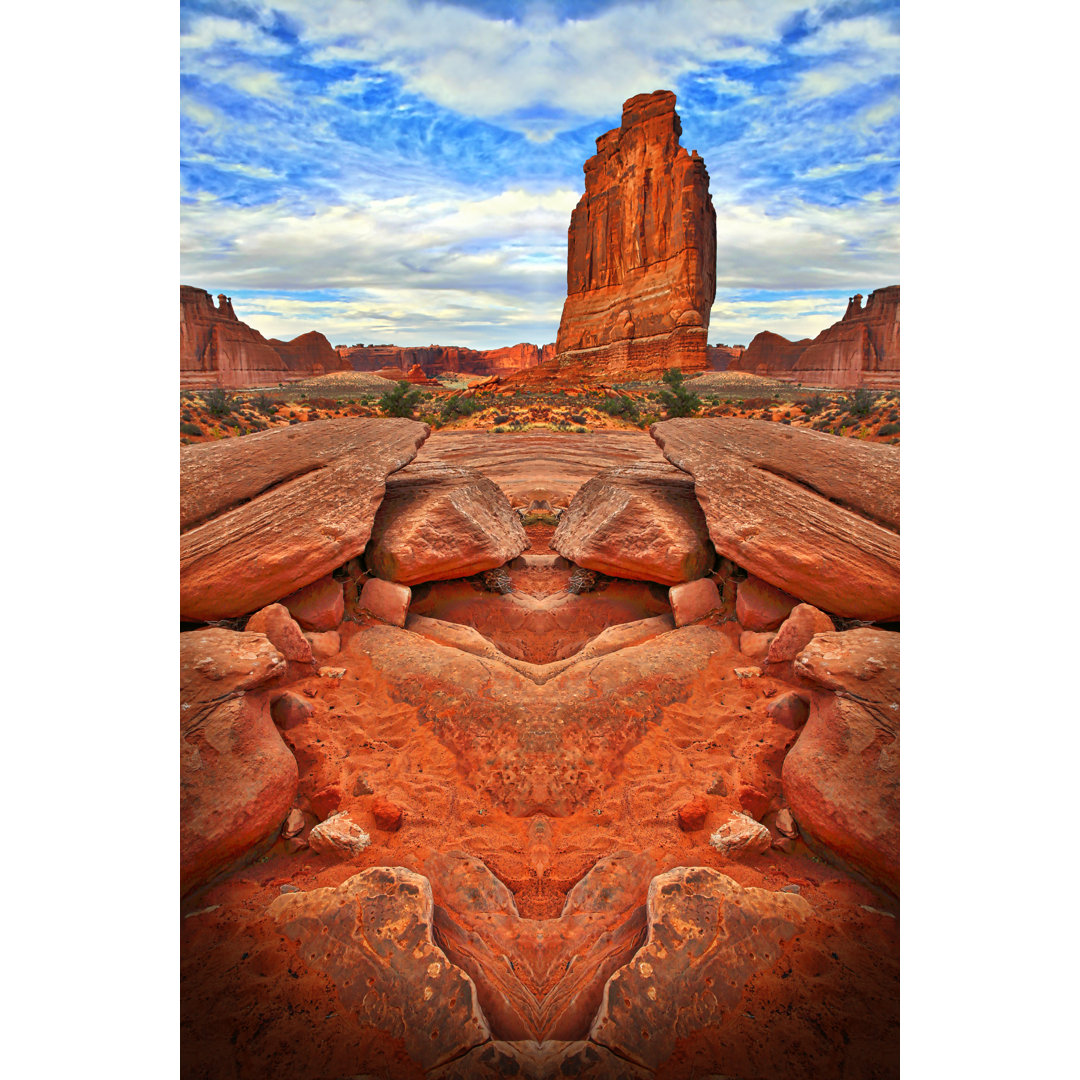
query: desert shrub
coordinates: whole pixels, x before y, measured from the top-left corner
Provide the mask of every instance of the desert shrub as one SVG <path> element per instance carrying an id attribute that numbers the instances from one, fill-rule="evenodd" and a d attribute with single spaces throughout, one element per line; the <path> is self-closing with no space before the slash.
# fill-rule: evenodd
<path id="1" fill-rule="evenodd" d="M 659 391 L 659 400 L 665 409 L 665 413 L 668 418 L 681 417 L 688 417 L 700 410 L 702 402 L 698 395 L 687 389 L 684 384 L 684 376 L 681 370 L 672 367 L 664 373 L 663 381 L 671 389 Z"/>
<path id="2" fill-rule="evenodd" d="M 180 431 L 182 435 L 193 436 L 202 436 L 202 430 L 198 425 L 190 423 L 182 422 L 180 425 Z"/>
<path id="3" fill-rule="evenodd" d="M 622 396 L 617 398 L 605 398 L 596 403 L 595 407 L 611 416 L 620 418 L 636 423 L 640 417 L 640 412 L 635 402 L 628 396 Z"/>
<path id="4" fill-rule="evenodd" d="M 812 415 L 821 411 L 827 403 L 825 397 L 819 393 L 813 393 L 802 405 L 803 411 L 808 415 Z"/>
<path id="5" fill-rule="evenodd" d="M 587 433 L 588 431 L 587 427 L 579 424 L 572 427 L 571 430 L 575 433 Z"/>
<path id="6" fill-rule="evenodd" d="M 898 434 L 900 430 L 900 424 L 891 422 L 883 425 L 878 431 L 878 436 L 888 436 Z"/>
<path id="7" fill-rule="evenodd" d="M 220 387 L 215 387 L 206 391 L 203 396 L 205 405 L 211 415 L 218 417 L 227 415 L 231 410 L 231 398 Z"/>
<path id="8" fill-rule="evenodd" d="M 405 381 L 403 379 L 379 398 L 378 406 L 381 411 L 389 416 L 395 417 L 412 418 L 414 410 L 421 399 L 423 393 Z"/>
<path id="9" fill-rule="evenodd" d="M 299 418 L 294 415 L 289 419 L 289 424 L 292 425 L 298 424 L 301 422 Z"/>
<path id="10" fill-rule="evenodd" d="M 578 425 L 584 425 L 587 421 L 587 419 L 583 414 L 571 413 L 569 418 L 574 423 Z"/>
<path id="11" fill-rule="evenodd" d="M 658 415 L 651 413 L 649 413 L 642 416 L 639 425 L 643 428 L 647 428 L 660 419 Z"/>
<path id="12" fill-rule="evenodd" d="M 482 410 L 485 406 L 475 398 L 465 398 L 455 394 L 444 400 L 439 412 L 439 419 L 444 424 L 449 423 L 458 417 L 468 416 Z"/>
<path id="13" fill-rule="evenodd" d="M 787 416 L 783 416 L 779 422 L 786 425 L 791 425 L 791 419 Z"/>
<path id="14" fill-rule="evenodd" d="M 869 415 L 874 405 L 875 397 L 873 391 L 865 387 L 859 387 L 851 396 L 848 401 L 848 411 L 853 416 L 861 417 Z"/>
<path id="15" fill-rule="evenodd" d="M 509 414 L 496 414 L 493 418 L 493 423 L 497 425 L 503 425 L 509 422 L 510 418 Z"/>
<path id="16" fill-rule="evenodd" d="M 252 401 L 253 408 L 258 412 L 264 415 L 268 415 L 274 412 L 278 405 L 265 394 L 261 394 Z"/>

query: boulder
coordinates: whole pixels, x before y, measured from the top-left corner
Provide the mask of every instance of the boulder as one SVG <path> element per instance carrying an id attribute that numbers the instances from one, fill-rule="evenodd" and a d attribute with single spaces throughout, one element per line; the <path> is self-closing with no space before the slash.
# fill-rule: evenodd
<path id="1" fill-rule="evenodd" d="M 770 633 L 762 633 L 748 630 L 741 632 L 739 640 L 739 652 L 753 660 L 765 660 L 776 634 Z"/>
<path id="2" fill-rule="evenodd" d="M 272 698 L 271 705 L 271 715 L 274 723 L 283 729 L 287 730 L 302 723 L 314 714 L 314 707 L 311 702 L 292 691 L 284 691 Z"/>
<path id="3" fill-rule="evenodd" d="M 407 585 L 427 581 L 465 577 L 503 565 L 530 546 L 520 519 L 499 487 L 474 469 L 427 460 L 415 462 L 388 478 L 385 495 L 374 522 L 365 558 L 368 568 L 379 578 Z"/>
<path id="4" fill-rule="evenodd" d="M 768 829 L 747 815 L 736 812 L 710 836 L 710 844 L 719 852 L 728 857 L 738 857 L 744 854 L 761 854 L 771 846 L 772 840 Z"/>
<path id="5" fill-rule="evenodd" d="M 816 695 L 806 724 L 783 763 L 782 777 L 785 799 L 807 842 L 893 892 L 899 892 L 899 634 L 866 628 L 817 635 L 795 660 L 795 671 L 833 693 Z"/>
<path id="6" fill-rule="evenodd" d="M 319 421 L 181 448 L 181 619 L 207 621 L 247 615 L 319 579 L 364 551 L 384 489 L 385 477 L 409 462 L 430 431 L 427 426 L 404 418 L 362 418 Z"/>
<path id="7" fill-rule="evenodd" d="M 704 516 L 694 494 L 692 477 L 660 462 L 603 470 L 579 489 L 567 510 L 562 514 L 550 546 L 573 563 L 615 577 L 654 581 L 668 586 L 694 580 L 711 570 L 715 558 Z"/>
<path id="8" fill-rule="evenodd" d="M 405 625 L 411 600 L 411 588 L 377 578 L 372 578 L 365 582 L 360 595 L 360 605 L 362 610 L 387 623 L 401 627 Z"/>
<path id="9" fill-rule="evenodd" d="M 652 426 L 651 432 L 670 462 L 694 476 L 695 490 L 717 552 L 771 585 L 820 608 L 846 618 L 885 622 L 899 617 L 899 448 L 849 439 L 762 421 L 724 418 L 670 419 Z"/>
<path id="10" fill-rule="evenodd" d="M 736 617 L 744 629 L 757 632 L 777 630 L 799 602 L 796 598 L 751 575 L 738 584 L 736 603 Z"/>
<path id="11" fill-rule="evenodd" d="M 671 587 L 669 591 L 669 598 L 677 627 L 686 626 L 718 611 L 721 605 L 720 594 L 715 582 L 710 578 L 700 578 L 694 581 Z"/>
<path id="12" fill-rule="evenodd" d="M 267 606 L 254 614 L 245 624 L 245 631 L 265 634 L 286 659 L 301 663 L 311 663 L 313 659 L 312 648 L 300 627 L 293 618 L 288 608 L 279 603 Z"/>
<path id="13" fill-rule="evenodd" d="M 286 659 L 263 633 L 231 631 L 223 628 L 206 628 L 180 634 L 180 695 L 182 716 L 191 717 L 207 707 L 274 680 L 286 671 Z"/>
<path id="14" fill-rule="evenodd" d="M 815 634 L 832 632 L 836 629 L 829 616 L 811 605 L 799 604 L 794 608 L 781 626 L 768 650 L 768 663 L 780 663 L 790 661 L 807 645 Z"/>
<path id="15" fill-rule="evenodd" d="M 425 877 L 401 867 L 373 867 L 347 878 L 341 885 L 282 895 L 271 902 L 267 914 L 278 923 L 284 936 L 298 943 L 300 960 L 306 968 L 319 972 L 332 986 L 334 1006 L 351 1012 L 358 1024 L 373 1028 L 391 1040 L 401 1040 L 410 1058 L 425 1071 L 450 1062 L 490 1038 L 489 1028 L 479 1007 L 473 981 L 434 944 L 432 934 L 433 903 L 430 885 Z"/>
<path id="16" fill-rule="evenodd" d="M 321 854 L 333 854 L 346 857 L 361 853 L 371 842 L 370 835 L 352 820 L 342 811 L 332 815 L 324 821 L 312 828 L 308 838 L 309 845 L 315 851 Z"/>
<path id="17" fill-rule="evenodd" d="M 605 987 L 601 1008 L 590 1031 L 591 1040 L 608 1048 L 620 1057 L 664 1076 L 663 1068 L 682 1041 L 708 1029 L 724 1027 L 749 1006 L 753 1012 L 754 985 L 767 975 L 781 954 L 785 943 L 799 932 L 812 910 L 803 897 L 743 887 L 719 871 L 703 867 L 679 867 L 655 877 L 649 887 L 647 908 L 648 942 L 628 964 L 614 973 Z"/>
<path id="18" fill-rule="evenodd" d="M 343 584 L 327 574 L 301 589 L 283 598 L 281 603 L 305 631 L 333 631 L 343 621 L 345 612 Z"/>
<path id="19" fill-rule="evenodd" d="M 339 633 L 334 631 L 304 633 L 304 636 L 309 645 L 315 661 L 325 660 L 337 654 L 341 648 L 341 639 Z"/>
<path id="20" fill-rule="evenodd" d="M 776 722 L 786 727 L 796 730 L 804 724 L 809 715 L 810 704 L 806 696 L 792 691 L 777 697 L 766 706 L 766 714 Z"/>

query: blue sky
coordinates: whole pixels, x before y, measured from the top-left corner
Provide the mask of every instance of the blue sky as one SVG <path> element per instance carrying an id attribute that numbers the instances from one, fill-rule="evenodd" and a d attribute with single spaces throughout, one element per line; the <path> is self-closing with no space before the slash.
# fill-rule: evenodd
<path id="1" fill-rule="evenodd" d="M 666 0 L 659 2 L 413 2 L 409 0 L 183 0 L 181 7 L 181 277 L 183 282 L 231 295 L 238 315 L 268 336 L 289 338 L 316 328 L 336 343 L 455 344 L 482 348 L 554 340 L 565 292 L 566 228 L 583 186 L 582 166 L 600 134 L 617 125 L 625 98 L 660 88 L 676 91 L 685 145 L 705 158 L 717 218 L 718 288 L 709 331 L 710 342 L 745 343 L 762 328 L 796 337 L 811 336 L 843 314 L 848 295 L 899 282 L 899 6 L 891 0 L 813 3 L 784 0 Z"/>

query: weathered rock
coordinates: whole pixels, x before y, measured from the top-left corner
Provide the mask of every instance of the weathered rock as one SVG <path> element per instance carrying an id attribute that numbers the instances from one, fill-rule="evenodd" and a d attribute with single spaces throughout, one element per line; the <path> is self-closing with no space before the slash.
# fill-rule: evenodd
<path id="1" fill-rule="evenodd" d="M 376 516 L 365 557 L 367 565 L 377 577 L 407 585 L 428 581 L 469 576 L 499 566 L 517 556 L 529 546 L 528 537 L 505 495 L 494 483 L 475 470 L 429 460 L 413 463 L 387 479 L 386 494 Z"/>
<path id="2" fill-rule="evenodd" d="M 358 345 L 351 347 L 339 347 L 338 353 L 354 371 L 374 372 L 384 369 L 396 369 L 401 373 L 417 367 L 428 377 L 450 372 L 489 376 L 502 376 L 533 367 L 554 355 L 555 343 L 539 346 L 527 343 L 518 344 L 493 350 L 477 350 L 454 346 L 404 347 L 389 345 Z"/>
<path id="3" fill-rule="evenodd" d="M 710 570 L 715 557 L 703 514 L 694 495 L 693 479 L 686 474 L 667 465 L 651 463 L 605 470 L 581 487 L 560 520 L 550 546 L 574 563 L 616 577 L 649 580 L 669 585 L 697 579 Z"/>
<path id="4" fill-rule="evenodd" d="M 722 854 L 728 857 L 737 857 L 744 854 L 759 854 L 767 850 L 771 845 L 771 836 L 767 828 L 747 815 L 735 812 L 730 819 L 718 828 L 710 837 L 710 844 Z"/>
<path id="5" fill-rule="evenodd" d="M 719 592 L 715 582 L 710 578 L 700 578 L 693 581 L 674 586 L 669 591 L 669 598 L 677 627 L 686 626 L 718 611 L 721 604 Z"/>
<path id="6" fill-rule="evenodd" d="M 736 616 L 740 624 L 747 630 L 760 632 L 777 630 L 799 602 L 796 598 L 751 575 L 738 584 L 736 604 Z"/>
<path id="7" fill-rule="evenodd" d="M 490 1038 L 489 1028 L 479 1007 L 473 983 L 463 971 L 451 963 L 432 939 L 433 902 L 428 879 L 401 867 L 372 867 L 348 878 L 342 885 L 279 896 L 269 905 L 268 914 L 279 923 L 285 936 L 298 942 L 302 963 L 324 975 L 334 988 L 336 1006 L 353 1012 L 357 1022 L 385 1033 L 386 1038 L 403 1040 L 407 1053 L 422 1069 L 429 1070 L 455 1059 Z"/>
<path id="8" fill-rule="evenodd" d="M 286 838 L 291 838 L 296 836 L 302 832 L 306 825 L 306 821 L 304 813 L 298 809 L 293 809 L 289 813 L 281 829 L 281 835 Z"/>
<path id="9" fill-rule="evenodd" d="M 767 715 L 778 723 L 790 728 L 796 730 L 805 723 L 809 715 L 810 706 L 807 697 L 796 692 L 792 691 L 775 698 L 766 708 Z"/>
<path id="10" fill-rule="evenodd" d="M 322 854 L 334 854 L 347 857 L 362 852 L 371 842 L 369 834 L 349 818 L 345 812 L 338 812 L 314 827 L 309 834 L 308 842 L 312 849 Z"/>
<path id="11" fill-rule="evenodd" d="M 404 814 L 402 808 L 390 800 L 382 796 L 372 802 L 371 810 L 378 828 L 384 831 L 391 832 L 399 830 L 402 826 Z"/>
<path id="12" fill-rule="evenodd" d="M 384 488 L 385 477 L 410 461 L 429 432 L 427 426 L 407 419 L 357 419 L 319 421 L 181 448 L 181 618 L 202 621 L 241 616 L 272 603 L 327 574 L 364 550 Z"/>
<path id="13" fill-rule="evenodd" d="M 743 1007 L 744 990 L 773 967 L 786 941 L 794 936 L 811 913 L 810 905 L 799 896 L 743 887 L 718 871 L 702 867 L 680 867 L 654 878 L 648 893 L 648 942 L 625 967 L 614 973 L 605 988 L 602 1006 L 590 1032 L 590 1038 L 639 1066 L 660 1071 L 683 1040 L 705 1029 L 725 1027 Z"/>
<path id="14" fill-rule="evenodd" d="M 272 698 L 271 707 L 271 715 L 275 724 L 284 729 L 289 729 L 302 723 L 314 714 L 314 706 L 304 698 L 291 691 L 285 691 Z"/>
<path id="15" fill-rule="evenodd" d="M 778 831 L 784 836 L 790 838 L 794 838 L 798 836 L 798 829 L 791 811 L 787 808 L 783 808 L 776 814 L 775 824 Z"/>
<path id="16" fill-rule="evenodd" d="M 741 632 L 739 640 L 739 650 L 744 655 L 755 660 L 765 660 L 769 652 L 775 633 L 762 633 L 748 630 Z"/>
<path id="17" fill-rule="evenodd" d="M 836 615 L 872 621 L 893 620 L 899 616 L 899 449 L 756 420 L 705 418 L 669 420 L 653 425 L 651 432 L 671 462 L 694 476 L 696 489 L 716 551 L 775 587 Z"/>
<path id="18" fill-rule="evenodd" d="M 621 126 L 597 138 L 597 154 L 585 163 L 585 192 L 572 215 L 568 234 L 567 291 L 556 346 L 553 374 L 566 378 L 578 372 L 601 379 L 658 374 L 670 366 L 699 371 L 706 367 L 707 327 L 715 292 L 716 224 L 704 160 L 679 145 L 681 125 L 670 90 L 630 97 L 623 106 Z"/>
<path id="19" fill-rule="evenodd" d="M 282 654 L 288 660 L 303 663 L 311 663 L 313 659 L 312 648 L 300 627 L 283 604 L 272 604 L 255 613 L 246 623 L 244 631 L 264 634 Z"/>
<path id="20" fill-rule="evenodd" d="M 851 297 L 843 319 L 824 330 L 814 338 L 793 342 L 768 331 L 757 334 L 743 355 L 730 360 L 727 370 L 742 370 L 812 386 L 850 388 L 865 386 L 880 389 L 899 389 L 900 331 L 899 321 L 900 289 L 898 285 L 871 292 L 864 310 L 861 293 Z"/>
<path id="21" fill-rule="evenodd" d="M 319 661 L 328 659 L 338 653 L 341 647 L 341 639 L 339 634 L 335 631 L 305 633 L 304 636 L 310 647 L 314 660 Z"/>
<path id="22" fill-rule="evenodd" d="M 245 694 L 274 675 L 286 662 L 263 635 L 212 629 L 181 634 L 181 893 L 186 893 L 203 884 L 275 836 L 291 806 L 297 790 L 298 772 L 295 758 L 282 741 L 271 718 L 266 693 Z"/>
<path id="23" fill-rule="evenodd" d="M 623 1060 L 603 1047 L 584 1039 L 571 1042 L 547 1040 L 541 1043 L 530 1041 L 492 1041 L 474 1049 L 460 1059 L 427 1074 L 426 1080 L 501 1080 L 507 1077 L 516 1077 L 520 1080 L 552 1080 L 563 1077 L 579 1080 L 652 1080 L 654 1073 Z"/>
<path id="24" fill-rule="evenodd" d="M 810 641 L 815 634 L 832 632 L 836 628 L 828 615 L 809 604 L 798 604 L 781 626 L 768 650 L 768 662 L 773 663 L 791 661 Z"/>
<path id="25" fill-rule="evenodd" d="M 785 759 L 782 772 L 784 795 L 804 837 L 842 862 L 896 893 L 899 889 L 899 634 L 867 628 L 817 635 L 795 660 L 795 671 L 835 693 L 816 696 L 806 726 Z"/>
<path id="26" fill-rule="evenodd" d="M 709 805 L 707 799 L 703 796 L 699 796 L 681 806 L 678 810 L 676 816 L 680 829 L 687 832 L 697 831 L 703 828 L 709 812 Z"/>
<path id="27" fill-rule="evenodd" d="M 411 588 L 377 578 L 370 578 L 364 584 L 360 597 L 360 605 L 362 610 L 385 622 L 398 626 L 404 626 L 406 621 L 411 600 Z"/>
<path id="28" fill-rule="evenodd" d="M 315 631 L 332 631 L 343 621 L 345 610 L 342 583 L 327 575 L 283 598 L 281 602 L 304 630 Z"/>

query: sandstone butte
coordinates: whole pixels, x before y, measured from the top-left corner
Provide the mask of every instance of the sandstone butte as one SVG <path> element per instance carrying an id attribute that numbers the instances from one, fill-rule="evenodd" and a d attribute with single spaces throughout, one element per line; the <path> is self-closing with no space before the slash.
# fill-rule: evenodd
<path id="1" fill-rule="evenodd" d="M 862 386 L 880 390 L 899 389 L 900 347 L 900 286 L 873 290 L 863 308 L 861 293 L 851 297 L 844 317 L 814 338 L 793 342 L 767 330 L 756 335 L 742 355 L 731 359 L 726 370 L 741 370 L 785 381 L 820 387 L 855 388 Z"/>
<path id="2" fill-rule="evenodd" d="M 182 389 L 218 386 L 232 388 L 274 385 L 324 373 L 348 369 L 325 337 L 317 332 L 306 333 L 289 342 L 265 339 L 261 333 L 237 319 L 229 297 L 221 293 L 216 307 L 208 291 L 191 286 L 180 285 L 180 383 Z"/>
<path id="3" fill-rule="evenodd" d="M 448 372 L 501 377 L 534 367 L 554 357 L 555 343 L 538 346 L 527 342 L 492 350 L 477 350 L 454 346 L 405 347 L 390 345 L 369 345 L 337 346 L 336 351 L 345 364 L 346 369 L 375 373 L 387 370 L 410 372 L 415 369 L 429 378 Z"/>
<path id="4" fill-rule="evenodd" d="M 559 382 L 657 377 L 670 367 L 699 372 L 710 366 L 706 334 L 715 293 L 716 223 L 706 166 L 699 154 L 680 146 L 681 125 L 672 91 L 658 91 L 633 97 L 624 102 L 621 125 L 596 139 L 597 153 L 584 163 L 585 191 L 572 214 L 568 232 L 567 289 L 553 360 L 519 378 L 529 383 L 555 378 Z"/>

